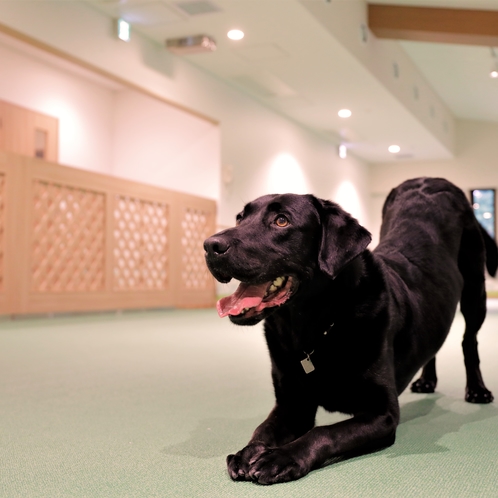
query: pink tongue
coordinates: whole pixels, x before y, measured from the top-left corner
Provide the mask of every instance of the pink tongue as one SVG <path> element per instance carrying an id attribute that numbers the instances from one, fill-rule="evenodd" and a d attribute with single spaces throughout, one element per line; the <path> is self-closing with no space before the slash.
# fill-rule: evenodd
<path id="1" fill-rule="evenodd" d="M 268 287 L 269 283 L 266 283 L 258 285 L 252 285 L 240 283 L 235 293 L 218 301 L 217 308 L 218 313 L 221 318 L 231 315 L 239 315 L 243 309 L 256 307 L 261 303 Z"/>

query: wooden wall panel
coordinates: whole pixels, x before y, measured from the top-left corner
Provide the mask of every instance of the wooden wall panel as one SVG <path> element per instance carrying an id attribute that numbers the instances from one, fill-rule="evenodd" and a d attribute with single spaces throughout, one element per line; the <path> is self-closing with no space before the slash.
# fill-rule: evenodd
<path id="1" fill-rule="evenodd" d="M 448 8 L 377 4 L 370 3 L 368 7 L 368 22 L 370 30 L 379 38 L 419 41 L 441 43 L 449 43 L 492 47 L 498 45 L 498 11 Z"/>
<path id="2" fill-rule="evenodd" d="M 0 294 L 4 289 L 4 270 L 5 238 L 5 222 L 6 224 L 5 216 L 6 176 L 5 172 L 0 170 Z"/>
<path id="3" fill-rule="evenodd" d="M 22 193 L 21 184 L 23 178 L 22 157 L 0 151 L 0 174 L 2 178 L 3 187 L 1 216 L 2 220 L 2 238 L 1 245 L 2 257 L 0 261 L 0 273 L 2 277 L 2 283 L 0 287 L 0 314 L 10 313 L 16 308 L 24 289 L 25 281 L 19 278 L 17 271 L 20 266 L 20 262 L 25 260 L 26 242 L 23 238 L 24 234 L 22 223 L 25 216 L 25 204 L 21 198 Z"/>
<path id="4" fill-rule="evenodd" d="M 5 104 L 4 102 L 0 100 L 0 151 L 6 150 L 5 149 L 5 125 L 4 127 L 5 119 Z"/>
<path id="5" fill-rule="evenodd" d="M 0 150 L 12 152 L 30 157 L 35 157 L 53 162 L 58 162 L 58 119 L 50 116 L 27 109 L 4 101 L 0 101 Z"/>
<path id="6" fill-rule="evenodd" d="M 171 307 L 207 307 L 215 304 L 215 284 L 204 263 L 203 240 L 215 231 L 216 206 L 214 201 L 108 176 L 0 151 L 0 312 L 13 314 L 116 309 Z"/>
<path id="7" fill-rule="evenodd" d="M 212 206 L 212 201 L 205 199 L 185 195 L 180 198 L 175 206 L 175 219 L 173 236 L 176 242 L 173 255 L 176 262 L 174 279 L 177 303 L 182 307 L 198 307 L 210 295 L 215 293 L 214 281 L 205 264 L 203 244 L 204 240 L 216 231 L 216 213 Z"/>

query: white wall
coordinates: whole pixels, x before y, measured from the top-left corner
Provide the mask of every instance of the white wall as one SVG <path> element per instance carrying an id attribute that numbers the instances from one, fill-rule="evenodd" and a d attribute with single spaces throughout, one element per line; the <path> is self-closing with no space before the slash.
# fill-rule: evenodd
<path id="1" fill-rule="evenodd" d="M 403 161 L 386 164 L 371 165 L 371 189 L 374 194 L 387 194 L 389 190 L 404 180 L 417 176 L 438 176 L 446 178 L 465 190 L 480 187 L 498 187 L 498 123 L 490 123 L 474 121 L 461 120 L 457 122 L 457 153 L 454 159 L 442 161 L 431 161 L 421 162 Z"/>
<path id="2" fill-rule="evenodd" d="M 467 195 L 472 188 L 498 188 L 498 124 L 474 121 L 458 120 L 456 129 L 457 149 L 457 156 L 452 160 L 419 162 L 405 161 L 372 165 L 370 169 L 370 185 L 372 196 L 372 227 L 377 234 L 381 223 L 380 208 L 390 190 L 406 179 L 422 176 L 442 177 L 451 181 L 464 190 Z"/>
<path id="3" fill-rule="evenodd" d="M 219 224 L 232 224 L 235 215 L 246 202 L 259 195 L 281 188 L 312 192 L 323 197 L 334 197 L 339 191 L 353 213 L 368 226 L 368 168 L 362 161 L 350 159 L 340 162 L 331 144 L 261 105 L 181 58 L 170 55 L 165 49 L 135 34 L 128 45 L 112 37 L 111 20 L 81 3 L 71 2 L 0 2 L 0 15 L 2 22 L 37 39 L 157 95 L 175 102 L 219 121 L 221 133 L 221 167 L 233 167 L 233 182 L 222 186 L 219 198 Z M 274 161 L 280 154 L 288 154 L 294 158 L 293 166 L 283 167 L 283 173 L 275 176 Z M 212 185 L 207 185 L 202 194 L 210 198 Z M 154 177 L 160 171 L 152 168 L 149 177 Z M 128 163 L 125 174 L 131 174 L 132 166 Z M 344 181 L 350 182 L 349 186 L 341 186 Z M 121 167 L 125 171 L 124 161 L 120 160 Z M 281 184 L 273 184 L 279 177 Z M 301 175 L 300 181 L 293 175 Z"/>
<path id="4" fill-rule="evenodd" d="M 38 57 L 38 52 L 1 35 L 0 40 L 0 56 L 2 76 L 0 80 L 0 99 L 59 118 L 59 162 L 71 166 L 121 177 L 185 192 L 218 200 L 220 196 L 220 145 L 219 126 L 138 92 L 124 89 L 119 85 L 74 68 L 71 64 Z"/>
<path id="5" fill-rule="evenodd" d="M 236 124 L 232 127 L 223 127 L 223 151 L 226 157 L 231 158 L 227 164 L 233 167 L 233 182 L 228 185 L 224 184 L 222 190 L 222 223 L 229 225 L 234 223 L 234 214 L 240 211 L 244 204 L 259 196 L 270 193 L 312 193 L 319 197 L 337 200 L 364 224 L 368 225 L 368 211 L 366 207 L 369 195 L 368 182 L 368 168 L 365 163 L 352 157 L 343 160 L 339 159 L 335 146 L 321 139 L 274 113 L 263 108 L 252 108 L 249 103 L 239 102 L 237 110 L 239 115 L 232 118 Z M 346 191 L 349 187 L 350 196 Z"/>
<path id="6" fill-rule="evenodd" d="M 25 54 L 2 37 L 0 41 L 0 99 L 55 117 L 59 118 L 59 162 L 65 164 L 104 173 L 110 173 L 112 161 L 112 132 L 114 101 L 113 90 L 76 75 L 67 72 L 46 62 Z"/>
<path id="7" fill-rule="evenodd" d="M 390 190 L 405 180 L 421 176 L 442 177 L 451 181 L 461 188 L 469 197 L 471 188 L 493 188 L 498 189 L 498 124 L 463 120 L 458 120 L 456 128 L 457 150 L 457 156 L 452 160 L 428 162 L 413 162 L 407 161 L 384 164 L 378 164 L 370 166 L 371 192 L 371 224 L 374 235 L 374 244 L 378 243 L 378 234 L 381 222 L 381 207 Z M 488 282 L 488 288 L 498 289 L 498 280 Z"/>
<path id="8" fill-rule="evenodd" d="M 218 200 L 220 196 L 220 131 L 219 126 L 132 90 L 124 90 L 116 93 L 114 121 L 114 148 L 112 174 L 129 179 Z"/>

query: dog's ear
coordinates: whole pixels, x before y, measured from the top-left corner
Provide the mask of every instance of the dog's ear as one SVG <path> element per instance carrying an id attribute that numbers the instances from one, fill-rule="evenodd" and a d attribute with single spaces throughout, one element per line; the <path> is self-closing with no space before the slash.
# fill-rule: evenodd
<path id="1" fill-rule="evenodd" d="M 318 258 L 319 268 L 323 272 L 328 276 L 333 279 L 337 276 L 341 269 L 366 249 L 371 240 L 371 234 L 354 219 L 351 215 L 346 212 L 338 205 L 329 201 L 318 199 L 318 210 L 322 227 L 322 235 Z"/>

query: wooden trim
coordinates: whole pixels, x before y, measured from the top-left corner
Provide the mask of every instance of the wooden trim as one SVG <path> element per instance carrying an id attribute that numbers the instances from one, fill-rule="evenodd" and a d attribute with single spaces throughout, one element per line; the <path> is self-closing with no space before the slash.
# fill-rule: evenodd
<path id="1" fill-rule="evenodd" d="M 405 6 L 378 4 L 368 4 L 368 22 L 370 30 L 379 38 L 471 45 L 492 46 L 498 46 L 498 11 L 490 10 L 479 10 Z"/>
<path id="2" fill-rule="evenodd" d="M 219 125 L 219 121 L 183 105 L 162 96 L 143 87 L 111 73 L 68 53 L 58 49 L 10 27 L 0 23 L 0 32 L 12 37 L 33 47 L 44 51 L 52 55 L 59 57 L 64 60 L 77 65 L 82 68 L 86 69 L 123 86 L 148 96 L 161 102 L 188 113 L 191 115 L 216 125 Z"/>

